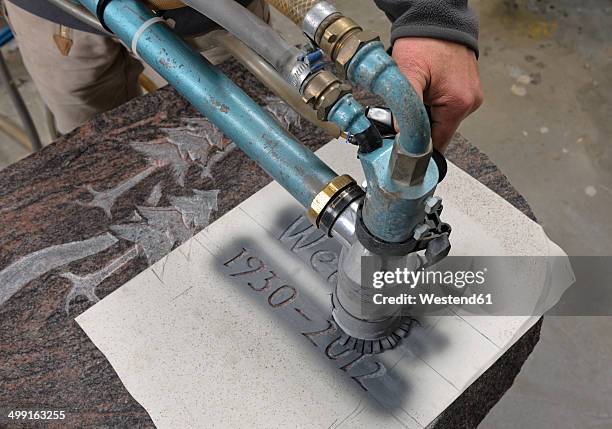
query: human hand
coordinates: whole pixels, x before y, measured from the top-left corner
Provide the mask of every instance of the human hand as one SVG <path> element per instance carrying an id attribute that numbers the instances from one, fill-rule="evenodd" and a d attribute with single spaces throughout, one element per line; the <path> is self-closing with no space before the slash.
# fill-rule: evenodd
<path id="1" fill-rule="evenodd" d="M 462 120 L 479 108 L 483 101 L 483 96 L 475 53 L 470 49 L 460 44 L 436 39 L 407 37 L 396 40 L 393 47 L 393 56 L 402 72 L 408 79 L 417 93 L 431 110 L 432 139 L 434 147 L 441 152 L 445 150 Z"/>

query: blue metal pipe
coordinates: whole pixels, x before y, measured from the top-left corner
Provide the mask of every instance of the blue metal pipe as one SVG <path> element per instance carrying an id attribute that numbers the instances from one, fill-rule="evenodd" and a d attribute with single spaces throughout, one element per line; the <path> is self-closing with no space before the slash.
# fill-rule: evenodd
<path id="1" fill-rule="evenodd" d="M 387 138 L 383 143 L 382 147 L 370 153 L 360 155 L 360 159 L 367 181 L 366 195 L 362 211 L 363 221 L 369 231 L 377 237 L 388 242 L 402 242 L 410 238 L 415 227 L 425 219 L 424 207 L 425 200 L 434 193 L 438 182 L 439 171 L 434 160 L 430 159 L 425 175 L 421 183 L 410 185 L 394 180 L 389 167 L 395 141 Z"/>
<path id="2" fill-rule="evenodd" d="M 382 97 L 385 102 L 392 111 L 397 122 L 400 132 L 398 136 L 400 146 L 406 153 L 421 154 L 429 150 L 430 134 L 430 125 L 424 104 L 392 58 L 385 51 L 381 42 L 371 42 L 360 49 L 352 59 L 347 70 L 347 74 L 350 81 Z"/>
<path id="3" fill-rule="evenodd" d="M 229 138 L 234 142 L 303 205 L 308 207 L 314 198 L 337 174 L 306 147 L 302 145 L 227 77 L 189 47 L 164 24 L 157 23 L 145 28 L 137 42 L 137 53 Z M 145 22 L 155 17 L 151 11 L 137 0 L 113 0 L 106 7 L 104 14 L 105 23 L 127 46 L 131 46 L 133 37 Z M 98 0 L 79 0 L 88 10 L 95 14 Z"/>
<path id="4" fill-rule="evenodd" d="M 372 125 L 371 124 L 365 115 L 365 112 L 361 104 L 355 100 L 352 94 L 348 94 L 338 100 L 329 113 L 327 120 L 335 123 L 341 130 L 346 131 L 352 134 L 358 134 L 363 132 Z"/>
<path id="5" fill-rule="evenodd" d="M 430 125 L 425 106 L 395 62 L 385 51 L 381 42 L 371 42 L 361 48 L 355 55 L 348 66 L 347 75 L 352 83 L 361 86 L 382 97 L 392 111 L 399 127 L 400 131 L 395 140 L 386 140 L 382 147 L 370 153 L 359 155 L 368 184 L 362 213 L 364 223 L 372 234 L 387 242 L 402 242 L 410 237 L 415 226 L 424 220 L 424 201 L 434 193 L 438 180 L 439 172 L 434 161 L 430 159 L 424 179 L 421 183 L 411 185 L 393 178 L 393 169 L 402 167 L 395 166 L 393 160 L 394 152 L 403 156 L 424 155 L 430 151 Z"/>

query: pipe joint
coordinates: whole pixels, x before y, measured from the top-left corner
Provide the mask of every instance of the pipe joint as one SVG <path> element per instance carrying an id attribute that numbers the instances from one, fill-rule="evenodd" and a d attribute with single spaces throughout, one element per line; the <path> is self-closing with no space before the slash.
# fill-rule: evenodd
<path id="1" fill-rule="evenodd" d="M 365 111 L 360 103 L 355 100 L 352 94 L 346 94 L 339 100 L 335 104 L 329 112 L 327 119 L 337 124 L 342 130 L 346 131 L 351 135 L 357 135 L 364 132 L 373 125 L 371 124 L 365 115 Z"/>
<path id="2" fill-rule="evenodd" d="M 369 153 L 359 155 L 368 185 L 362 211 L 363 221 L 368 230 L 379 239 L 392 243 L 402 242 L 410 238 L 415 227 L 422 222 L 425 216 L 425 202 L 434 192 L 438 182 L 439 170 L 434 160 L 429 157 L 413 160 L 409 170 L 407 165 L 408 161 L 403 159 L 397 159 L 397 145 L 393 139 L 386 139 L 381 148 Z M 397 170 L 400 167 L 407 169 L 404 173 L 409 178 L 401 177 L 398 181 Z M 415 178 L 420 175 L 420 180 Z"/>
<path id="3" fill-rule="evenodd" d="M 330 112 L 338 102 L 343 97 L 351 93 L 351 89 L 350 85 L 344 83 L 330 72 L 324 70 L 316 73 L 304 83 L 301 91 L 304 101 L 316 110 L 318 119 L 323 120 L 327 120 Z"/>
<path id="4" fill-rule="evenodd" d="M 333 21 L 341 16 L 340 12 L 332 5 L 324 1 L 320 1 L 313 6 L 306 14 L 302 22 L 302 30 L 311 40 L 315 41 L 317 32 L 320 27 L 325 28 L 325 24 Z"/>

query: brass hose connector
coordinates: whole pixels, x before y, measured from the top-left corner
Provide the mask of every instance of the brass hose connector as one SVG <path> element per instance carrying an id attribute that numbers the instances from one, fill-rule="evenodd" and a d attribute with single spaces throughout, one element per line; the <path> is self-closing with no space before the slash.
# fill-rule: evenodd
<path id="1" fill-rule="evenodd" d="M 319 26 L 315 34 L 315 43 L 335 62 L 336 68 L 342 78 L 346 79 L 348 66 L 352 59 L 362 46 L 372 42 L 380 40 L 379 36 L 373 32 L 364 30 L 356 23 L 351 19 L 340 14 L 336 14 L 331 16 Z"/>
<path id="2" fill-rule="evenodd" d="M 302 95 L 305 102 L 311 106 L 317 113 L 317 118 L 322 121 L 326 120 L 329 113 L 338 100 L 345 95 L 350 93 L 351 89 L 350 85 L 344 83 L 333 74 L 331 72 L 323 70 L 316 73 L 305 82 L 302 89 Z"/>
<path id="3" fill-rule="evenodd" d="M 348 175 L 341 175 L 331 180 L 317 195 L 312 201 L 307 213 L 308 218 L 315 226 L 319 227 L 319 221 L 324 210 L 329 203 L 333 200 L 335 196 L 343 191 L 347 187 L 356 183 L 352 177 Z"/>
<path id="4" fill-rule="evenodd" d="M 341 15 L 334 15 L 320 25 L 315 34 L 315 41 L 318 45 L 320 47 L 333 58 L 336 51 L 346 38 L 356 32 L 364 30 L 358 24 L 348 17 Z"/>

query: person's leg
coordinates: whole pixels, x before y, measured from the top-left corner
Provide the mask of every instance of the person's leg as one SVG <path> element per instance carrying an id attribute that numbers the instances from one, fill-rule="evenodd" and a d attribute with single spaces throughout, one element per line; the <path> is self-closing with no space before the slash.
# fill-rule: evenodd
<path id="1" fill-rule="evenodd" d="M 9 21 L 18 42 L 23 61 L 43 100 L 55 116 L 58 130 L 63 133 L 69 132 L 98 113 L 109 110 L 126 102 L 140 93 L 138 77 L 142 70 L 142 65 L 128 53 L 126 49 L 116 41 L 107 37 L 71 29 L 64 32 L 65 36 L 72 40 L 72 46 L 63 54 L 54 40 L 54 35 L 60 35 L 60 25 L 35 16 L 17 7 L 10 2 L 6 2 Z"/>

